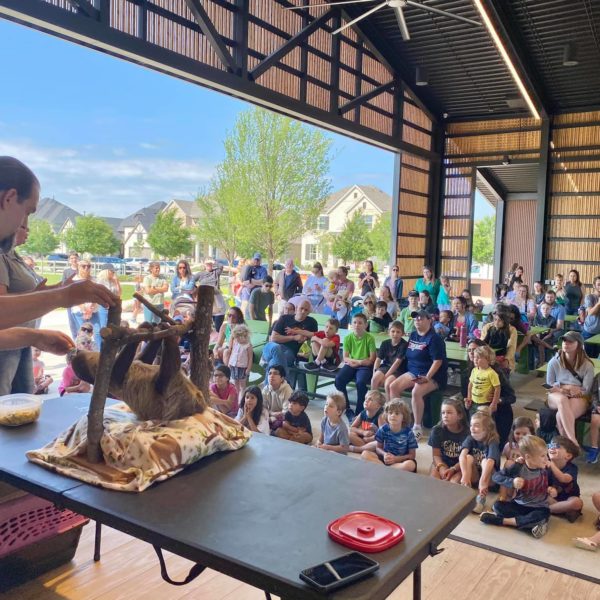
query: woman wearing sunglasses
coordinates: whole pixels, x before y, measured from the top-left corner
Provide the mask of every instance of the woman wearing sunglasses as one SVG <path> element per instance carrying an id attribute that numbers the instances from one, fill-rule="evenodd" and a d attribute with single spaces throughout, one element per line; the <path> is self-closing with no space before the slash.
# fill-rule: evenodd
<path id="1" fill-rule="evenodd" d="M 97 347 L 101 348 L 101 339 L 99 334 L 100 328 L 100 319 L 98 309 L 98 304 L 88 302 L 83 304 L 77 305 L 71 308 L 73 321 L 75 326 L 75 332 L 71 331 L 73 339 L 76 339 L 83 323 L 89 323 L 93 327 L 94 333 L 94 339 Z M 73 278 L 73 282 L 88 280 L 93 281 L 91 270 L 92 266 L 89 260 L 80 260 L 78 266 L 78 272 Z"/>

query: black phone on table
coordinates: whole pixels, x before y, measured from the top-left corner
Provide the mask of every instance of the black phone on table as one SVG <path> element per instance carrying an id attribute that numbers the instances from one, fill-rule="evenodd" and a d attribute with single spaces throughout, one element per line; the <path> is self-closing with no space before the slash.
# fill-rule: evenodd
<path id="1" fill-rule="evenodd" d="M 358 552 L 353 552 L 301 571 L 299 575 L 302 580 L 320 591 L 328 593 L 333 590 L 346 586 L 375 572 L 379 567 L 379 563 L 368 557 Z"/>

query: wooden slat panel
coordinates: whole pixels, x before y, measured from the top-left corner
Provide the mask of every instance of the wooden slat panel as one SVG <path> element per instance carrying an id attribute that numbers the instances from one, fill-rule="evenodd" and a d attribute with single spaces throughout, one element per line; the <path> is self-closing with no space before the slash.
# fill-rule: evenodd
<path id="1" fill-rule="evenodd" d="M 503 256 L 502 265 L 502 274 L 506 273 L 515 262 L 524 267 L 524 280 L 530 287 L 533 283 L 532 279 L 534 254 L 535 230 L 536 200 L 526 200 L 524 201 L 510 201 L 506 203 L 504 219 Z"/>

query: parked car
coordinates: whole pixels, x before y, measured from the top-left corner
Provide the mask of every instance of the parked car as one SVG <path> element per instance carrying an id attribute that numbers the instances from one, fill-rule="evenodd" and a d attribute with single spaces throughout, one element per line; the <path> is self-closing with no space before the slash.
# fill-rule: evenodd
<path id="1" fill-rule="evenodd" d="M 67 254 L 59 253 L 54 253 L 56 254 L 51 254 L 46 257 L 46 260 L 51 261 L 68 261 L 68 256 Z"/>

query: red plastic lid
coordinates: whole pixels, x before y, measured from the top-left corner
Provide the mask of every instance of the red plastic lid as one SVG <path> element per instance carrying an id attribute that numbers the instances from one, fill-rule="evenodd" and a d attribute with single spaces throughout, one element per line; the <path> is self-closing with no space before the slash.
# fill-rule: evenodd
<path id="1" fill-rule="evenodd" d="M 385 551 L 404 539 L 405 531 L 401 526 L 394 522 L 374 514 L 360 511 L 356 511 L 347 514 L 331 522 L 328 526 L 328 533 L 333 540 L 352 549 L 369 553 Z"/>

